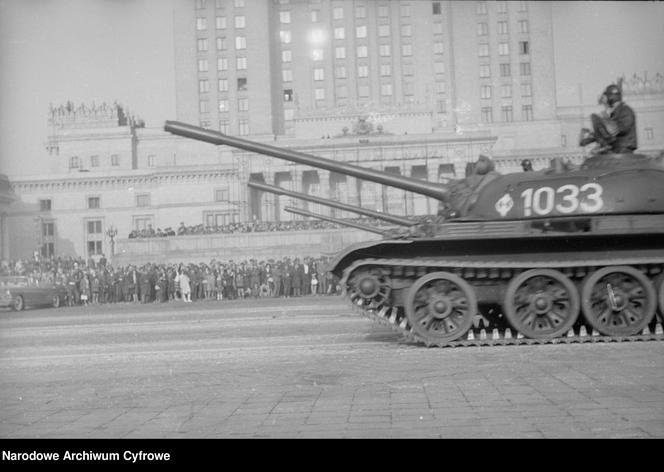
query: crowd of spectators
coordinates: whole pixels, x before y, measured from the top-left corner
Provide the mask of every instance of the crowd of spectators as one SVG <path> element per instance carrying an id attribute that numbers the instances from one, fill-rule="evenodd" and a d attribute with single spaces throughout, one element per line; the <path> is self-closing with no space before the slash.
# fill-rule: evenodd
<path id="1" fill-rule="evenodd" d="M 263 232 L 330 229 L 348 228 L 344 225 L 323 220 L 314 219 L 305 220 L 274 222 L 259 221 L 230 223 L 222 225 L 208 226 L 202 224 L 187 226 L 182 221 L 177 229 L 170 227 L 163 229 L 159 228 L 155 229 L 149 224 L 147 228 L 140 230 L 132 230 L 128 237 L 130 239 L 206 234 Z M 364 217 L 344 219 L 347 221 L 375 227 L 391 226 L 387 221 Z"/>
<path id="2" fill-rule="evenodd" d="M 218 301 L 265 297 L 298 297 L 308 295 L 331 295 L 339 293 L 338 278 L 326 270 L 327 258 L 288 258 L 263 260 L 223 261 L 212 260 L 208 263 L 172 263 L 166 264 L 148 263 L 141 266 L 134 265 L 114 267 L 103 257 L 98 261 L 67 257 L 54 257 L 46 259 L 35 256 L 30 260 L 4 261 L 0 264 L 0 275 L 18 275 L 27 276 L 33 284 L 53 284 L 63 285 L 68 293 L 64 304 L 69 306 L 127 302 L 140 303 L 192 302 L 198 300 L 214 300 Z"/>

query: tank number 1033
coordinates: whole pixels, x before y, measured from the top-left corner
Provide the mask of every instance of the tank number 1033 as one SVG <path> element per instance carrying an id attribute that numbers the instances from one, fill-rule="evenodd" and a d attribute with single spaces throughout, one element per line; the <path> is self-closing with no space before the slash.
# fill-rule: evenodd
<path id="1" fill-rule="evenodd" d="M 541 215 L 546 215 L 550 213 L 555 209 L 558 212 L 564 214 L 570 214 L 579 210 L 583 213 L 591 213 L 600 211 L 603 206 L 603 201 L 602 196 L 603 190 L 602 186 L 596 183 L 587 183 L 579 187 L 573 184 L 566 184 L 555 189 L 551 187 L 527 188 L 520 194 L 523 200 L 524 216 Z"/>

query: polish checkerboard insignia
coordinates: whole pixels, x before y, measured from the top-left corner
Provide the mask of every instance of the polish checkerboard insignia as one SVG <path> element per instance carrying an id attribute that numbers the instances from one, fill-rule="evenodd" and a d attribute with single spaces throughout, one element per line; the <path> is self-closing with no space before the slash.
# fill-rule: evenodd
<path id="1" fill-rule="evenodd" d="M 505 194 L 496 202 L 495 207 L 498 213 L 503 217 L 507 215 L 514 205 L 514 201 L 509 194 Z"/>

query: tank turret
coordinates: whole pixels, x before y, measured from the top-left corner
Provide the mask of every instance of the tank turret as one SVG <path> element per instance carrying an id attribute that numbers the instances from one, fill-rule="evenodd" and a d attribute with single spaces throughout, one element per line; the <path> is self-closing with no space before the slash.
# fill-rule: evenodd
<path id="1" fill-rule="evenodd" d="M 664 159 L 632 154 L 594 156 L 577 167 L 556 160 L 550 169 L 502 175 L 494 171 L 491 159 L 481 156 L 467 177 L 444 185 L 396 175 L 234 137 L 170 120 L 164 129 L 175 134 L 218 145 L 225 145 L 433 197 L 441 202 L 444 212 L 430 221 L 426 218 L 394 237 L 389 233 L 380 240 L 356 244 L 338 253 L 329 268 L 338 277 L 348 304 L 363 315 L 389 325 L 408 339 L 431 346 L 461 346 L 471 344 L 511 344 L 561 342 L 664 340 L 661 323 L 654 313 L 664 314 Z"/>

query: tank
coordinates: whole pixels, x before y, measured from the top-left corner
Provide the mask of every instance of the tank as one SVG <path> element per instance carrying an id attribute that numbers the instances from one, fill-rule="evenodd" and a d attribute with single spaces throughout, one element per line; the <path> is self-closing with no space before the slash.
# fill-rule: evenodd
<path id="1" fill-rule="evenodd" d="M 225 145 L 370 181 L 435 198 L 440 202 L 439 213 L 391 237 L 350 246 L 336 255 L 329 268 L 340 280 L 345 298 L 359 313 L 389 325 L 409 340 L 429 346 L 615 341 L 663 339 L 661 322 L 664 309 L 664 160 L 640 154 L 599 155 L 588 158 L 579 167 L 553 160 L 550 169 L 502 175 L 494 171 L 491 159 L 481 155 L 468 176 L 445 185 L 404 177 L 230 136 L 183 123 L 168 121 L 164 128 L 171 133 L 217 145 Z"/>

